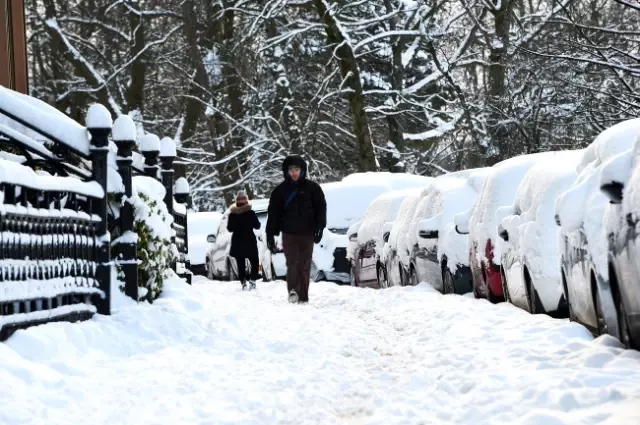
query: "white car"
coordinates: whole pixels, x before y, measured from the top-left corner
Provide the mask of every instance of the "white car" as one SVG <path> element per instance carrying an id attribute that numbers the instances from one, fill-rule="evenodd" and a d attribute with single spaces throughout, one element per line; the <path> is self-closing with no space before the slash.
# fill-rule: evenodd
<path id="1" fill-rule="evenodd" d="M 388 286 L 387 269 L 383 259 L 383 251 L 402 201 L 408 196 L 419 193 L 421 189 L 415 188 L 384 193 L 373 200 L 367 209 L 355 232 L 350 234 L 350 240 L 355 243 L 350 264 L 350 281 L 352 286 L 384 288 Z"/>
<path id="2" fill-rule="evenodd" d="M 230 209 L 227 209 L 221 219 L 216 233 L 207 236 L 207 240 L 210 244 L 205 259 L 205 268 L 207 273 L 207 277 L 212 280 L 237 280 L 238 277 L 236 260 L 229 255 L 231 244 L 231 239 L 232 233 L 227 230 L 227 226 Z M 265 227 L 267 215 L 268 203 L 268 199 L 256 199 L 251 201 L 253 211 L 256 213 L 261 225 L 261 229 L 254 230 L 258 240 L 258 251 L 260 253 L 262 244 L 261 240 L 260 231 Z M 250 273 L 250 267 L 248 259 L 245 266 Z"/>
<path id="3" fill-rule="evenodd" d="M 513 157 L 498 163 L 491 167 L 476 201 L 471 209 L 454 217 L 454 223 L 458 232 L 469 235 L 469 262 L 472 278 L 473 293 L 478 298 L 486 298 L 492 302 L 500 302 L 504 300 L 500 264 L 501 253 L 498 244 L 498 225 L 504 217 L 498 215 L 499 208 L 504 206 L 513 205 L 519 185 L 527 171 L 536 163 L 552 156 L 556 152 L 546 152 Z"/>
<path id="4" fill-rule="evenodd" d="M 353 224 L 358 222 L 364 214 L 370 202 L 379 195 L 390 190 L 389 185 L 379 181 L 368 182 L 362 181 L 355 182 L 335 182 L 321 184 L 327 204 L 327 225 L 324 231 L 322 240 L 314 246 L 312 262 L 311 278 L 315 281 L 326 280 L 341 283 L 349 283 L 349 262 L 347 258 L 348 230 Z M 271 253 L 263 244 L 260 256 L 262 260 L 264 278 L 270 280 L 286 278 L 286 262 L 282 248 L 281 235 L 276 238 L 276 253 Z M 261 233 L 261 239 L 266 240 L 266 228 Z"/>
<path id="5" fill-rule="evenodd" d="M 577 178 L 576 168 L 582 156 L 582 150 L 562 152 L 531 167 L 523 179 L 518 189 L 514 205 L 502 207 L 498 215 L 505 216 L 500 225 L 498 245 L 502 245 L 501 267 L 503 288 L 505 300 L 531 313 L 545 313 L 558 318 L 569 317 L 562 285 L 558 244 L 558 228 L 555 222 L 555 201 L 557 196 L 569 188 Z"/>
<path id="6" fill-rule="evenodd" d="M 637 136 L 638 121 L 630 120 L 615 125 L 600 133 L 596 138 L 585 150 L 577 170 L 579 174 L 575 184 L 556 199 L 556 220 L 560 226 L 560 244 L 562 275 L 565 297 L 568 303 L 570 319 L 582 324 L 595 334 L 607 333 L 617 338 L 619 334 L 617 314 L 609 277 L 608 245 L 605 212 L 610 201 L 600 190 L 602 172 L 608 161 L 632 148 Z"/>
<path id="7" fill-rule="evenodd" d="M 420 202 L 412 219 L 412 223 L 406 243 L 411 247 L 410 281 L 419 282 L 427 282 L 442 293 L 449 294 L 464 294 L 472 291 L 468 252 L 468 237 L 455 232 L 454 216 L 471 208 L 476 200 L 485 178 L 490 171 L 490 168 L 480 168 L 447 174 L 437 177 L 431 185 L 422 192 Z"/>
<path id="8" fill-rule="evenodd" d="M 209 244 L 207 240 L 208 235 L 217 233 L 218 226 L 222 218 L 223 214 L 219 212 L 189 212 L 187 216 L 188 224 L 188 252 L 192 273 L 197 274 L 206 275 L 205 259 Z"/>
<path id="9" fill-rule="evenodd" d="M 418 190 L 407 195 L 400 206 L 395 220 L 391 228 L 387 244 L 384 249 L 383 256 L 383 263 L 386 267 L 386 277 L 388 281 L 387 286 L 403 286 L 419 283 L 410 280 L 411 251 L 409 246 L 406 242 L 411 228 L 413 217 L 418 207 L 421 198 L 422 190 Z"/>

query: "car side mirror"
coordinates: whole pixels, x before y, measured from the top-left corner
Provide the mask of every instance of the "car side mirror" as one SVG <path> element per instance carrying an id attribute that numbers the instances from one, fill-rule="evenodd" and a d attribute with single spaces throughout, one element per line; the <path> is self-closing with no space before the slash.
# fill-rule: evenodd
<path id="1" fill-rule="evenodd" d="M 455 229 L 456 233 L 460 234 L 461 235 L 468 235 L 469 233 L 468 231 L 464 231 L 457 226 L 459 225 L 455 225 Z"/>
<path id="2" fill-rule="evenodd" d="M 499 231 L 499 234 L 500 238 L 507 242 L 509 241 L 509 235 L 507 230 L 503 228 Z"/>
<path id="3" fill-rule="evenodd" d="M 421 238 L 428 239 L 434 239 L 438 238 L 438 236 L 439 232 L 436 230 L 421 230 L 419 231 L 419 235 Z"/>
<path id="4" fill-rule="evenodd" d="M 619 204 L 622 202 L 624 185 L 620 182 L 614 181 L 609 183 L 603 184 L 600 189 L 609 199 L 611 204 Z"/>
<path id="5" fill-rule="evenodd" d="M 358 241 L 357 240 L 357 233 L 354 233 L 349 236 L 349 241 L 354 242 Z"/>
<path id="6" fill-rule="evenodd" d="M 555 214 L 554 218 L 557 225 L 560 226 L 561 226 L 561 221 L 559 215 L 560 214 Z"/>
<path id="7" fill-rule="evenodd" d="M 207 236 L 207 242 L 210 243 L 215 243 L 216 239 L 216 236 L 212 234 L 211 234 Z"/>
<path id="8" fill-rule="evenodd" d="M 383 235 L 383 240 L 386 244 L 387 243 L 390 235 L 390 232 L 385 232 Z"/>

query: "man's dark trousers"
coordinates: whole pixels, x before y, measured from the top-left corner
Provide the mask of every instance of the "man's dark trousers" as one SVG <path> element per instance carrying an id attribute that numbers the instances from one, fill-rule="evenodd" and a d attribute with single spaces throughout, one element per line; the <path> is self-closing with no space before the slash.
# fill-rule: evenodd
<path id="1" fill-rule="evenodd" d="M 282 237 L 283 243 L 283 248 L 286 259 L 287 271 L 287 281 L 288 291 L 294 290 L 298 295 L 299 302 L 308 302 L 309 298 L 309 293 L 310 275 L 314 243 L 313 238 L 313 234 L 297 234 L 283 233 Z"/>

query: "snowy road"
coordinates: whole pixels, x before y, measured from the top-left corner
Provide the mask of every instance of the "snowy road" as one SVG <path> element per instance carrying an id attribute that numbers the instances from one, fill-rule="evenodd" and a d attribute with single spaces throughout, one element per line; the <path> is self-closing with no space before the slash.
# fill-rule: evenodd
<path id="1" fill-rule="evenodd" d="M 509 305 L 494 306 L 485 301 L 456 296 L 442 296 L 425 285 L 379 291 L 336 286 L 332 284 L 311 284 L 311 305 L 288 305 L 283 282 L 262 284 L 256 292 L 242 293 L 235 284 L 201 281 L 192 288 L 172 282 L 156 305 L 122 306 L 115 315 L 80 324 L 52 324 L 17 333 L 4 345 L 0 344 L 0 425 L 77 423 L 126 425 L 179 424 L 506 424 L 640 424 L 640 352 L 621 350 L 615 341 L 606 337 L 595 340 L 579 325 L 528 314 Z"/>

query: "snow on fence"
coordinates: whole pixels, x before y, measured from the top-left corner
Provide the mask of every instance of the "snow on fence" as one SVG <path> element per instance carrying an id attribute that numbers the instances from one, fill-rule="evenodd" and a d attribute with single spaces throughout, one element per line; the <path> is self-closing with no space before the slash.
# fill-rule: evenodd
<path id="1" fill-rule="evenodd" d="M 176 182 L 176 202 L 174 202 L 173 164 L 177 151 L 171 139 L 164 139 L 161 145 L 152 142 L 139 144 L 145 161 L 133 151 L 136 144 L 135 126 L 128 116 L 120 116 L 113 125 L 113 142 L 110 147 L 109 137 L 112 131 L 112 121 L 109 112 L 102 105 L 92 105 L 88 112 L 85 128 L 43 102 L 14 92 L 0 86 L 0 120 L 3 116 L 15 121 L 13 126 L 0 122 L 0 341 L 5 340 L 18 329 L 53 321 L 76 321 L 90 319 L 94 313 L 110 314 L 111 265 L 109 228 L 119 227 L 121 236 L 115 244 L 116 261 L 124 272 L 125 294 L 138 300 L 136 237 L 126 237 L 127 232 L 133 232 L 133 205 L 124 201 L 116 224 L 107 209 L 109 193 L 124 200 L 132 196 L 132 174 L 145 174 L 163 182 L 167 195 L 164 200 L 174 217 L 175 242 L 181 257 L 174 268 L 181 276 L 191 282 L 187 252 L 187 237 L 186 204 L 188 197 L 188 184 Z M 109 149 L 114 145 L 118 148 L 115 165 L 109 162 L 114 152 Z M 158 156 L 162 162 L 162 170 L 157 169 Z"/>

